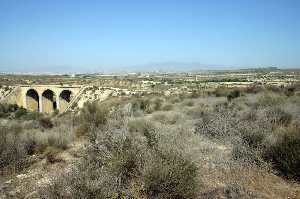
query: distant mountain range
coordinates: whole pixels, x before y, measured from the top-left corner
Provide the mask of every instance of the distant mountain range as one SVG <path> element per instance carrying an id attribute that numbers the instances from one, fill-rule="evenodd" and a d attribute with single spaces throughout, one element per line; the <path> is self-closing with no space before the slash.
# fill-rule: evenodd
<path id="1" fill-rule="evenodd" d="M 81 73 L 90 74 L 94 73 L 113 74 L 121 74 L 141 72 L 149 72 L 166 73 L 189 72 L 215 71 L 241 70 L 244 71 L 276 71 L 282 69 L 289 69 L 284 67 L 280 68 L 276 67 L 243 67 L 220 65 L 216 65 L 202 64 L 194 62 L 163 62 L 161 63 L 150 63 L 142 65 L 122 66 L 97 66 L 99 67 L 91 66 L 84 67 L 66 66 L 59 66 L 47 67 L 47 69 L 40 67 L 35 70 L 31 71 L 25 67 L 15 69 L 15 71 L 11 71 L 7 68 L 3 70 L 0 69 L 0 73 L 11 74 L 33 74 L 37 75 L 42 74 L 77 74 Z M 300 67 L 297 67 L 296 70 L 300 70 Z"/>

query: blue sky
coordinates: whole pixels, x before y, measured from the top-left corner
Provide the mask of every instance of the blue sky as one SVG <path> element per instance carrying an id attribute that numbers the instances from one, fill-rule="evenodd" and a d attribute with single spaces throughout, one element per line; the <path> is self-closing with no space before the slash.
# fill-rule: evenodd
<path id="1" fill-rule="evenodd" d="M 283 67 L 300 67 L 300 0 L 168 0 L 50 0 L 0 0 L 0 71 L 23 72 L 66 72 L 93 72 L 127 70 L 146 70 L 159 69 L 163 70 L 172 69 L 184 70 L 208 68 L 276 66 Z"/>

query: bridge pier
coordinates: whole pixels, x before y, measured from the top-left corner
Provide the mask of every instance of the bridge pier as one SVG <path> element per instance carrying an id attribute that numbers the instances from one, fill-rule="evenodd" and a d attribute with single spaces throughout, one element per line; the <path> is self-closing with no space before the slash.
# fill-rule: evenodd
<path id="1" fill-rule="evenodd" d="M 42 94 L 39 94 L 39 112 L 43 113 L 41 112 L 43 112 L 43 108 L 42 103 L 43 105 L 42 100 Z"/>
<path id="2" fill-rule="evenodd" d="M 60 95 L 56 94 L 56 98 L 57 110 L 59 110 L 60 113 L 60 101 L 59 96 Z"/>

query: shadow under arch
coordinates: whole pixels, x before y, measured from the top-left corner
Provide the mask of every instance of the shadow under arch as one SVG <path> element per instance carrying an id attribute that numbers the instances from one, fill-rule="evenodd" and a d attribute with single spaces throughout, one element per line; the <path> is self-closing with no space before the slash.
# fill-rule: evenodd
<path id="1" fill-rule="evenodd" d="M 63 112 L 67 107 L 72 99 L 73 95 L 73 93 L 69 90 L 64 90 L 60 93 L 59 98 L 59 108 L 60 112 Z"/>
<path id="2" fill-rule="evenodd" d="M 45 90 L 42 94 L 42 112 L 48 113 L 52 113 L 53 111 L 57 109 L 56 96 L 55 94 L 52 90 L 49 89 Z"/>
<path id="3" fill-rule="evenodd" d="M 39 96 L 37 91 L 33 89 L 29 89 L 26 93 L 26 108 L 31 111 L 39 111 L 40 107 L 39 100 Z"/>

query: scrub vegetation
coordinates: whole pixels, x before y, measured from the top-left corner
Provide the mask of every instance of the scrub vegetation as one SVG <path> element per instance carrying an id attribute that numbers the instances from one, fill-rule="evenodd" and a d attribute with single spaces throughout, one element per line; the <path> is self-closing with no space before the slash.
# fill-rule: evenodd
<path id="1" fill-rule="evenodd" d="M 300 122 L 300 103 L 299 87 L 279 89 L 265 87 L 257 88 L 241 88 L 229 89 L 221 88 L 207 92 L 165 96 L 150 95 L 130 97 L 111 98 L 102 102 L 87 102 L 79 112 L 57 115 L 46 115 L 28 112 L 11 105 L 1 104 L 0 153 L 0 167 L 2 179 L 6 187 L 0 189 L 3 197 L 28 198 L 123 198 L 166 199 L 221 198 L 300 198 Z M 25 111 L 21 115 L 18 111 Z"/>

